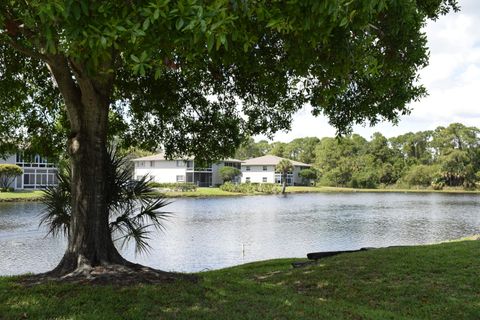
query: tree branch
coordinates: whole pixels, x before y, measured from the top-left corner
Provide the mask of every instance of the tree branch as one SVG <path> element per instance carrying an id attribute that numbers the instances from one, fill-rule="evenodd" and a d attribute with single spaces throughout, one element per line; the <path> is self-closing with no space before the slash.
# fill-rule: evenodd
<path id="1" fill-rule="evenodd" d="M 67 112 L 71 125 L 73 131 L 80 131 L 81 113 L 82 108 L 81 103 L 81 99 L 82 95 L 80 89 L 74 80 L 66 57 L 59 54 L 48 56 L 49 61 L 48 63 L 49 69 L 53 76 L 61 93 L 64 98 Z"/>
<path id="2" fill-rule="evenodd" d="M 38 59 L 44 61 L 48 63 L 51 62 L 47 56 L 39 52 L 20 44 L 14 40 L 10 37 L 8 37 L 11 47 L 27 56 Z"/>

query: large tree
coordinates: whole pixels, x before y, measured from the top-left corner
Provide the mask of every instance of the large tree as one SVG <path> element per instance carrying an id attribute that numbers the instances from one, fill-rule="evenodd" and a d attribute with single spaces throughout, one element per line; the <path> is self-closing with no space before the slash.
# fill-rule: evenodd
<path id="1" fill-rule="evenodd" d="M 279 130 L 289 128 L 293 113 L 306 103 L 311 103 L 315 115 L 323 113 L 340 132 L 347 132 L 353 123 L 375 123 L 383 119 L 395 121 L 399 115 L 408 113 L 407 103 L 424 95 L 426 90 L 417 82 L 419 69 L 427 65 L 428 57 L 425 34 L 422 29 L 428 19 L 435 19 L 456 7 L 456 0 L 375 0 L 361 1 L 339 0 L 256 1 L 240 0 L 147 0 L 109 1 L 71 0 L 11 0 L 0 3 L 0 151 L 6 152 L 19 145 L 42 151 L 54 150 L 66 138 L 72 173 L 72 217 L 66 253 L 54 273 L 59 274 L 88 270 L 97 265 L 128 264 L 115 249 L 109 231 L 106 188 L 107 139 L 113 135 L 121 136 L 123 143 L 153 149 L 162 146 L 168 156 L 180 154 L 205 158 L 229 156 L 246 136 L 262 133 L 268 136 Z"/>

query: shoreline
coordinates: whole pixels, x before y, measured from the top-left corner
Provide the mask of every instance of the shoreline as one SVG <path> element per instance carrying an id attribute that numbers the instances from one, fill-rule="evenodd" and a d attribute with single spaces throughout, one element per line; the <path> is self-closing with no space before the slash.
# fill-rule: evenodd
<path id="1" fill-rule="evenodd" d="M 134 319 L 279 319 L 352 319 L 420 318 L 451 319 L 477 319 L 479 310 L 478 301 L 479 256 L 471 253 L 480 250 L 480 240 L 461 240 L 437 244 L 383 248 L 334 256 L 322 259 L 317 263 L 306 265 L 300 268 L 293 268 L 291 264 L 303 258 L 275 259 L 253 262 L 217 270 L 194 273 L 200 279 L 195 283 L 181 279 L 158 284 L 115 285 L 111 284 L 92 286 L 87 284 L 49 283 L 26 287 L 20 284 L 21 276 L 0 276 L 0 313 L 3 319 L 45 319 L 49 318 Z"/>
<path id="2" fill-rule="evenodd" d="M 421 189 L 362 189 L 338 187 L 307 187 L 293 186 L 291 187 L 287 187 L 286 194 L 326 193 L 405 193 L 428 194 L 434 193 L 439 194 L 480 194 L 480 190 L 472 190 L 450 189 L 443 190 Z M 167 192 L 162 194 L 167 198 L 219 198 L 232 197 L 251 196 L 274 195 L 281 195 L 277 193 L 273 194 L 263 193 L 234 193 L 221 190 L 216 187 L 207 187 L 203 188 L 198 188 L 197 191 L 179 192 Z M 39 202 L 41 199 L 41 191 L 34 191 L 30 192 L 22 192 L 0 193 L 0 203 L 23 202 Z"/>

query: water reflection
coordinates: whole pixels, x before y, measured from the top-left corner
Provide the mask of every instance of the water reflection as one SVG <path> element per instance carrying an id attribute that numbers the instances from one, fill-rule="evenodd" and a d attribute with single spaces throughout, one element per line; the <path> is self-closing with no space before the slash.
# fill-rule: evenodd
<path id="1" fill-rule="evenodd" d="M 178 199 L 168 207 L 174 214 L 166 224 L 166 231 L 158 234 L 151 241 L 152 249 L 149 255 L 135 256 L 133 246 L 126 247 L 121 251 L 128 259 L 161 269 L 191 272 L 219 268 L 257 260 L 285 257 L 304 257 L 307 252 L 326 250 L 354 249 L 364 247 L 429 243 L 480 233 L 480 216 L 478 212 L 480 195 L 416 194 L 377 194 L 353 193 L 349 194 L 304 194 L 285 197 L 277 196 L 265 196 L 206 199 Z M 0 274 L 15 274 L 50 270 L 61 258 L 65 245 L 64 239 L 44 238 L 45 230 L 38 228 L 38 214 L 42 208 L 41 204 L 32 203 L 0 204 Z"/>

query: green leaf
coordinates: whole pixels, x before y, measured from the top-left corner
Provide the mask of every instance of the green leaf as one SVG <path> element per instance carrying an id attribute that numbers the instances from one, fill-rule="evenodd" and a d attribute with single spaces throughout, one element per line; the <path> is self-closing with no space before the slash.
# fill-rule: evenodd
<path id="1" fill-rule="evenodd" d="M 176 26 L 175 24 L 177 30 L 180 30 L 184 24 L 184 20 L 182 18 L 178 18 L 180 19 L 177 19 L 176 24 Z"/>
<path id="2" fill-rule="evenodd" d="M 208 51 L 210 51 L 213 49 L 214 41 L 214 37 L 212 35 L 208 35 L 210 36 L 207 36 L 207 47 Z"/>
<path id="3" fill-rule="evenodd" d="M 82 11 L 85 16 L 88 16 L 89 14 L 88 5 L 86 0 L 81 0 L 80 3 Z"/>
<path id="4" fill-rule="evenodd" d="M 133 54 L 130 55 L 132 56 L 130 56 L 133 61 L 137 63 L 140 63 L 140 59 Z"/>
<path id="5" fill-rule="evenodd" d="M 161 68 L 157 68 L 155 72 L 155 80 L 157 80 L 161 77 L 162 71 L 162 69 Z"/>
<path id="6" fill-rule="evenodd" d="M 147 30 L 149 28 L 150 24 L 150 19 L 148 18 L 144 20 L 142 28 L 144 29 L 142 30 Z"/>

